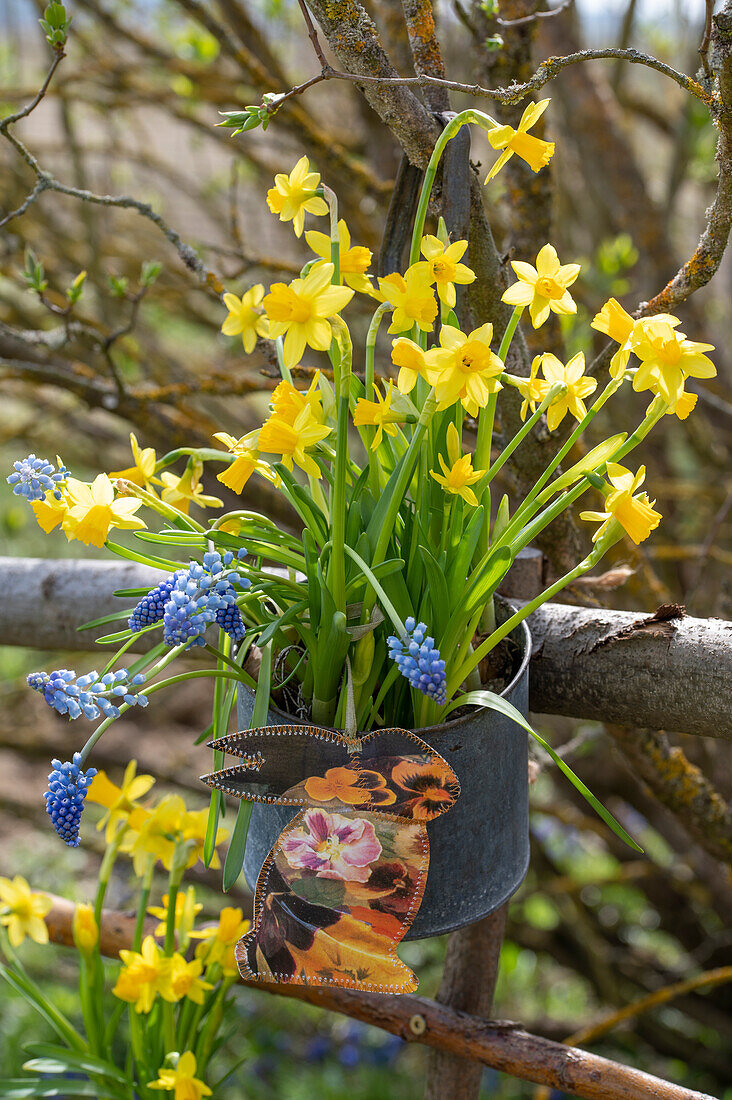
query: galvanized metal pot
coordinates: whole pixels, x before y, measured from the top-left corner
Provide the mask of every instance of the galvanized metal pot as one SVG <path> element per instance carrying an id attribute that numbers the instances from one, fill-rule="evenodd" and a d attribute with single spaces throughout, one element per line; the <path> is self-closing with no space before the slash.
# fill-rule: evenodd
<path id="1" fill-rule="evenodd" d="M 428 824 L 430 847 L 429 875 L 422 903 L 406 939 L 420 939 L 443 934 L 476 921 L 496 910 L 513 894 L 525 877 L 529 859 L 528 808 L 528 749 L 526 733 L 511 720 L 494 711 L 482 709 L 441 725 L 413 731 L 441 754 L 460 779 L 461 795 L 451 812 Z M 243 870 L 250 888 L 254 889 L 263 862 L 283 828 L 298 812 L 296 808 L 254 804 L 252 813 Z M 528 674 L 531 643 L 528 629 L 523 622 L 511 635 L 523 654 L 519 670 L 501 694 L 525 716 L 528 712 Z M 240 728 L 248 728 L 253 710 L 253 694 L 247 689 L 239 689 L 238 716 Z M 268 712 L 271 724 L 298 724 L 297 720 L 273 707 Z M 512 609 L 498 605 L 497 619 L 505 619 Z"/>

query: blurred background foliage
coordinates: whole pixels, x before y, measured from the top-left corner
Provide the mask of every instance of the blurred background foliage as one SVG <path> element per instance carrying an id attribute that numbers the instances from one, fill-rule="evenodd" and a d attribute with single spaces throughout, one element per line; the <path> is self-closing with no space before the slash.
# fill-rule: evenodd
<path id="1" fill-rule="evenodd" d="M 76 0 L 67 56 L 43 104 L 18 130 L 42 163 L 65 182 L 103 194 L 129 194 L 154 206 L 231 291 L 294 276 L 305 250 L 263 207 L 272 176 L 306 153 L 338 195 L 354 241 L 377 251 L 400 154 L 396 142 L 351 84 L 330 81 L 284 107 L 268 129 L 233 138 L 216 126 L 220 111 L 237 109 L 318 71 L 294 0 Z M 208 442 L 216 429 L 239 436 L 259 424 L 275 379 L 271 362 L 219 334 L 223 311 L 214 288 L 196 281 L 161 233 L 133 211 L 104 208 L 48 192 L 0 232 L 0 467 L 29 452 L 62 458 L 79 477 L 128 465 L 128 432 L 160 450 Z M 725 868 L 648 792 L 599 724 L 537 719 L 595 792 L 645 846 L 643 858 L 614 842 L 542 760 L 534 764 L 531 871 L 512 906 L 493 1015 L 520 1020 L 532 1031 L 560 1040 L 624 1004 L 679 979 L 732 963 L 732 886 Z M 564 261 L 582 260 L 577 316 L 543 329 L 539 341 L 564 358 L 583 348 L 590 360 L 602 345 L 588 322 L 610 294 L 631 308 L 659 291 L 693 249 L 714 191 L 716 133 L 702 104 L 647 69 L 610 62 L 573 67 L 551 83 L 550 128 L 558 149 L 550 171 L 534 180 L 509 177 L 490 194 L 489 218 L 501 255 L 529 259 L 550 238 Z M 732 617 L 732 477 L 729 458 L 732 438 L 730 262 L 727 258 L 711 283 L 678 310 L 690 337 L 716 343 L 719 373 L 685 423 L 672 418 L 643 448 L 648 488 L 665 517 L 657 536 L 641 549 L 621 543 L 609 574 L 572 592 L 574 602 L 637 608 L 678 601 L 694 615 Z M 420 1097 L 426 1050 L 300 1004 L 241 989 L 237 1033 L 219 1057 L 223 1066 L 250 1055 L 224 1096 L 374 1100 Z M 586 0 L 521 29 L 499 25 L 491 0 L 441 0 L 435 6 L 448 76 L 495 85 L 507 81 L 520 36 L 525 78 L 541 58 L 586 46 L 634 45 L 689 73 L 696 72 L 705 4 L 699 0 Z M 46 826 L 41 798 L 48 758 L 78 748 L 76 733 L 23 685 L 29 669 L 86 662 L 78 656 L 0 649 L 0 834 L 4 836 L 0 874 L 24 873 L 35 887 L 88 899 L 101 846 L 89 826 L 79 850 L 65 850 Z M 610 1030 L 591 1049 L 696 1089 L 732 1099 L 732 994 L 728 985 L 677 999 Z M 116 777 L 132 754 L 171 789 L 188 788 L 190 803 L 203 805 L 191 736 L 206 725 L 207 689 L 187 684 L 178 695 L 119 725 L 94 761 Z M 35 0 L 3 0 L 0 10 L 0 115 L 33 98 L 48 63 Z M 85 548 L 41 533 L 27 509 L 0 479 L 0 554 L 17 557 L 81 556 Z M 46 1036 L 21 1002 L 5 993 L 0 1004 L 1 1073 L 18 1075 L 27 1038 Z M 400 6 L 392 0 L 363 0 L 398 71 L 413 72 Z M 673 736 L 728 801 L 732 790 L 729 744 Z M 62 948 L 34 948 L 27 953 L 30 971 L 53 983 L 59 1006 L 74 1016 L 69 956 Z M 22 204 L 34 181 L 20 157 L 0 144 L 0 217 Z M 444 941 L 407 944 L 404 959 L 420 972 L 422 993 L 437 989 Z M 531 1086 L 486 1071 L 484 1095 L 513 1100 L 534 1095 Z M 598 437 L 624 429 L 639 409 L 634 397 L 616 402 Z M 292 523 L 275 498 L 250 481 L 246 501 Z M 201 897 L 213 913 L 220 893 L 217 872 L 200 874 Z M 109 903 L 124 908 L 131 891 L 121 864 Z M 28 249 L 43 267 L 43 293 L 28 287 Z M 67 290 L 82 269 L 88 272 L 80 298 L 68 314 Z M 499 13 L 509 19 L 538 5 L 506 0 Z M 475 164 L 487 153 L 478 135 L 471 151 Z M 250 904 L 242 881 L 231 904 Z"/>

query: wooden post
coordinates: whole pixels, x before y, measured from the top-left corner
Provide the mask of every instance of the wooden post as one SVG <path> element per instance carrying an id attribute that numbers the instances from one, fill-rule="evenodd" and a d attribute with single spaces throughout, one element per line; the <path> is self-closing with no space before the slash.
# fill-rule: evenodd
<path id="1" fill-rule="evenodd" d="M 508 901 L 498 910 L 472 925 L 453 932 L 449 938 L 441 984 L 436 1000 L 452 1009 L 487 1019 L 491 1011 L 508 911 Z M 425 1095 L 426 1100 L 478 1100 L 484 1067 L 481 1063 L 433 1048 L 429 1055 Z M 501 588 L 501 593 L 508 597 L 531 599 L 541 591 L 543 586 L 543 557 L 539 551 L 530 549 L 520 555 Z"/>

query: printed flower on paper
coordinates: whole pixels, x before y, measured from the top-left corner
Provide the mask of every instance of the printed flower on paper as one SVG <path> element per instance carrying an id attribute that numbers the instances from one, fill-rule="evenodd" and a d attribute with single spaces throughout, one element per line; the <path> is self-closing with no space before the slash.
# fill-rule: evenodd
<path id="1" fill-rule="evenodd" d="M 413 819 L 419 821 L 429 821 L 450 807 L 459 795 L 459 786 L 452 771 L 441 761 L 428 762 L 403 760 L 392 770 L 392 781 L 406 792 Z M 404 812 L 404 807 L 400 805 L 400 812 Z"/>
<path id="2" fill-rule="evenodd" d="M 502 387 L 499 377 L 504 369 L 504 363 L 490 348 L 493 332 L 493 324 L 487 323 L 467 335 L 450 326 L 442 326 L 439 339 L 441 346 L 426 353 L 426 358 L 430 380 L 434 386 L 439 412 L 460 401 L 469 415 L 476 416 L 480 408 L 485 407 L 491 394 L 498 392 Z"/>
<path id="3" fill-rule="evenodd" d="M 329 801 L 335 799 L 343 803 L 353 805 L 388 805 L 394 802 L 396 795 L 387 789 L 386 780 L 379 772 L 361 769 L 356 770 L 345 767 L 335 767 L 327 770 L 324 777 L 310 777 L 305 783 L 305 793 L 315 801 Z"/>
<path id="4" fill-rule="evenodd" d="M 340 219 L 338 223 L 339 247 L 339 267 L 341 277 L 344 283 L 355 291 L 372 295 L 375 291 L 370 279 L 366 274 L 372 260 L 372 251 L 364 246 L 352 246 L 350 233 L 344 220 Z M 324 262 L 331 262 L 331 240 L 327 234 L 316 231 L 308 231 L 304 234 L 308 245 Z"/>
<path id="5" fill-rule="evenodd" d="M 328 318 L 336 316 L 350 301 L 355 291 L 347 287 L 331 285 L 334 268 L 332 263 L 322 263 L 313 268 L 305 278 L 296 279 L 288 285 L 280 282 L 272 285 L 269 294 L 265 296 L 263 305 L 270 323 L 269 331 L 272 338 L 284 335 L 283 358 L 286 366 L 293 369 L 300 361 L 307 345 L 317 351 L 327 351 L 331 344 L 332 330 Z"/>
<path id="6" fill-rule="evenodd" d="M 293 221 L 293 228 L 297 237 L 301 237 L 304 227 L 304 216 L 306 212 L 318 216 L 328 214 L 328 207 L 324 199 L 314 194 L 320 184 L 320 175 L 316 172 L 311 171 L 307 156 L 302 156 L 289 174 L 279 173 L 275 176 L 275 186 L 268 190 L 266 198 L 270 211 L 279 215 L 280 221 Z"/>
<path id="7" fill-rule="evenodd" d="M 11 947 L 19 947 L 27 936 L 39 944 L 46 944 L 49 940 L 48 930 L 44 918 L 52 907 L 52 902 L 45 894 L 33 892 L 25 878 L 17 874 L 12 880 L 0 876 L 0 924 L 7 928 Z"/>
<path id="8" fill-rule="evenodd" d="M 160 480 L 154 476 L 155 468 L 157 459 L 155 450 L 151 448 L 141 448 L 134 433 L 130 433 L 130 444 L 134 462 L 132 466 L 119 471 L 110 472 L 109 478 L 122 478 L 143 488 L 150 489 L 153 484 L 160 484 Z"/>
<path id="9" fill-rule="evenodd" d="M 88 485 L 73 478 L 68 478 L 66 485 L 69 506 L 63 521 L 63 527 L 68 539 L 78 540 L 85 544 L 102 548 L 112 528 L 129 529 L 141 529 L 146 527 L 145 523 L 133 514 L 143 505 L 141 500 L 129 497 L 116 497 L 112 483 L 106 474 L 102 473 L 97 476 L 92 484 Z"/>
<path id="10" fill-rule="evenodd" d="M 199 1100 L 203 1097 L 212 1095 L 212 1090 L 200 1079 L 195 1076 L 197 1062 L 194 1053 L 189 1050 L 179 1056 L 175 1068 L 160 1068 L 158 1080 L 148 1083 L 148 1089 L 162 1090 L 174 1092 L 174 1100 Z"/>
<path id="11" fill-rule="evenodd" d="M 96 828 L 101 829 L 106 826 L 105 837 L 108 844 L 116 833 L 119 825 L 125 822 L 140 800 L 150 791 L 155 781 L 151 775 L 136 775 L 137 760 L 131 760 L 127 766 L 120 786 L 114 785 L 102 769 L 95 775 L 87 792 L 87 800 L 105 807 L 106 812 L 98 823 Z"/>
<path id="12" fill-rule="evenodd" d="M 421 252 L 425 259 L 424 265 L 430 281 L 435 284 L 440 301 L 450 308 L 454 308 L 456 301 L 456 293 L 455 284 L 467 285 L 475 281 L 476 275 L 468 266 L 460 262 L 468 246 L 468 241 L 462 240 L 444 244 L 436 236 L 427 235 L 422 238 Z"/>
<path id="13" fill-rule="evenodd" d="M 471 486 L 479 481 L 484 476 L 485 470 L 474 470 L 472 464 L 472 458 L 470 454 L 462 455 L 459 437 L 455 425 L 451 423 L 448 427 L 446 440 L 449 466 L 445 461 L 441 453 L 438 457 L 444 475 L 431 471 L 432 478 L 440 484 L 447 493 L 460 496 L 465 502 L 473 507 L 477 507 L 479 502 Z"/>
<path id="14" fill-rule="evenodd" d="M 267 337 L 269 333 L 267 320 L 259 309 L 264 295 L 264 288 L 262 284 L 256 284 L 240 298 L 232 293 L 224 293 L 223 300 L 228 312 L 220 331 L 227 336 L 241 335 L 244 350 L 248 355 L 253 352 L 258 336 Z"/>
<path id="15" fill-rule="evenodd" d="M 633 387 L 635 391 L 651 390 L 659 395 L 669 404 L 674 404 L 683 393 L 685 377 L 708 378 L 716 377 L 716 368 L 705 352 L 714 350 L 714 345 L 687 340 L 684 333 L 675 330 L 678 319 L 661 319 L 657 317 L 649 317 L 636 322 L 630 340 L 632 350 L 641 361 L 633 379 Z"/>
<path id="16" fill-rule="evenodd" d="M 356 427 L 367 426 L 375 426 L 377 430 L 371 445 L 371 450 L 376 450 L 382 441 L 383 433 L 393 436 L 397 434 L 396 423 L 404 422 L 405 417 L 392 411 L 391 404 L 394 386 L 393 381 L 389 381 L 385 396 L 381 396 L 378 388 L 374 387 L 375 401 L 359 399 L 356 404 L 353 418 L 353 422 Z"/>
<path id="17" fill-rule="evenodd" d="M 424 351 L 411 339 L 404 337 L 399 337 L 393 341 L 392 352 L 392 361 L 399 369 L 397 381 L 397 387 L 400 393 L 406 396 L 411 393 L 419 377 L 427 378 L 428 369 Z"/>
<path id="18" fill-rule="evenodd" d="M 535 172 L 546 166 L 554 153 L 555 145 L 528 133 L 542 116 L 551 100 L 547 99 L 529 105 L 524 111 L 517 130 L 509 125 L 498 126 L 487 134 L 492 148 L 503 151 L 490 170 L 485 180 L 486 184 L 494 177 L 515 153 Z"/>
<path id="19" fill-rule="evenodd" d="M 613 488 L 605 498 L 605 512 L 588 511 L 580 513 L 580 519 L 600 522 L 601 526 L 594 533 L 592 542 L 597 542 L 602 536 L 610 534 L 612 526 L 615 522 L 621 526 L 636 545 L 644 541 L 659 524 L 662 517 L 654 508 L 655 501 L 650 501 L 646 492 L 633 496 L 645 479 L 645 466 L 641 466 L 635 475 L 624 467 L 616 463 L 607 463 L 607 477 Z"/>
<path id="20" fill-rule="evenodd" d="M 317 877 L 349 881 L 364 882 L 370 877 L 370 865 L 380 856 L 382 849 L 372 824 L 364 819 L 349 819 L 339 814 L 313 809 L 304 811 L 304 827 L 296 829 L 283 838 L 282 847 L 290 867 L 314 871 Z"/>
<path id="21" fill-rule="evenodd" d="M 310 406 L 306 405 L 299 413 L 292 424 L 277 415 L 272 415 L 262 426 L 259 433 L 259 446 L 263 452 L 280 454 L 283 465 L 291 471 L 295 462 L 306 474 L 315 478 L 321 478 L 321 471 L 316 462 L 307 452 L 328 436 L 332 429 L 316 421 Z"/>
<path id="22" fill-rule="evenodd" d="M 528 306 L 533 328 L 538 328 L 547 320 L 550 312 L 566 315 L 576 313 L 576 304 L 567 290 L 576 280 L 581 269 L 579 264 L 560 264 L 556 250 L 550 243 L 541 249 L 536 258 L 536 267 L 522 261 L 510 261 L 519 280 L 508 288 L 502 296 L 502 301 L 515 306 Z"/>
<path id="23" fill-rule="evenodd" d="M 393 306 L 392 320 L 387 332 L 391 334 L 409 331 L 416 324 L 422 331 L 431 332 L 438 312 L 438 306 L 432 288 L 426 264 L 415 264 L 407 270 L 405 276 L 395 273 L 378 279 L 382 298 Z"/>

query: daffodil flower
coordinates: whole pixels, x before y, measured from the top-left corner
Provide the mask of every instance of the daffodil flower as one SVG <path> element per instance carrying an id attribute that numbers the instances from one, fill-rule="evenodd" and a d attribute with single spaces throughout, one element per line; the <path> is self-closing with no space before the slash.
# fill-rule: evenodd
<path id="1" fill-rule="evenodd" d="M 200 460 L 192 459 L 187 465 L 186 469 L 182 475 L 178 476 L 168 471 L 164 471 L 161 476 L 164 487 L 161 493 L 162 500 L 187 515 L 191 504 L 195 504 L 202 508 L 212 507 L 219 508 L 223 506 L 223 502 L 218 498 L 203 493 L 203 487 L 200 480 L 203 469 L 203 465 Z"/>
<path id="2" fill-rule="evenodd" d="M 134 433 L 130 433 L 130 444 L 134 462 L 133 466 L 118 471 L 110 472 L 109 478 L 121 478 L 141 487 L 149 489 L 153 484 L 160 484 L 159 479 L 154 476 L 155 468 L 157 459 L 155 450 L 151 448 L 141 448 Z"/>
<path id="3" fill-rule="evenodd" d="M 446 245 L 435 236 L 427 235 L 422 238 L 421 253 L 425 258 L 424 265 L 416 263 L 415 268 L 425 268 L 425 273 L 431 282 L 435 284 L 440 301 L 450 308 L 454 308 L 456 303 L 456 293 L 455 284 L 470 285 L 476 278 L 476 274 L 466 265 L 459 262 L 467 249 L 468 241 L 460 240 Z"/>
<path id="4" fill-rule="evenodd" d="M 624 373 L 632 350 L 630 342 L 635 323 L 634 319 L 621 305 L 615 298 L 610 298 L 592 320 L 591 327 L 608 336 L 620 345 L 619 349 L 614 354 L 610 363 L 610 374 L 613 379 L 617 379 Z"/>
<path id="5" fill-rule="evenodd" d="M 318 423 L 313 416 L 312 410 L 308 404 L 300 411 L 292 424 L 275 413 L 263 424 L 259 434 L 259 445 L 263 452 L 281 454 L 284 466 L 291 471 L 295 462 L 307 475 L 320 479 L 321 471 L 317 464 L 307 451 L 314 447 L 330 434 L 331 428 Z"/>
<path id="6" fill-rule="evenodd" d="M 339 267 L 341 277 L 344 283 L 355 291 L 371 295 L 375 292 L 373 285 L 366 273 L 372 262 L 372 251 L 364 246 L 352 246 L 350 233 L 344 220 L 340 219 L 338 223 L 339 249 Z M 308 246 L 322 259 L 312 266 L 317 267 L 320 262 L 331 262 L 331 239 L 327 234 L 316 231 L 307 231 L 305 236 Z"/>
<path id="7" fill-rule="evenodd" d="M 205 992 L 213 988 L 212 984 L 201 979 L 202 963 L 198 958 L 188 962 L 180 953 L 176 952 L 170 958 L 165 961 L 158 985 L 160 994 L 164 1000 L 175 1003 L 186 997 L 195 1003 L 200 1005 L 204 1003 Z"/>
<path id="8" fill-rule="evenodd" d="M 479 502 L 471 486 L 480 480 L 484 476 L 485 470 L 474 470 L 472 464 L 472 458 L 470 454 L 462 455 L 458 433 L 455 425 L 451 423 L 448 427 L 446 441 L 449 466 L 445 461 L 441 453 L 438 457 L 443 473 L 439 474 L 434 471 L 430 471 L 431 477 L 440 484 L 447 493 L 459 496 L 468 504 L 473 507 L 477 507 Z"/>
<path id="9" fill-rule="evenodd" d="M 47 915 L 53 905 L 47 895 L 31 891 L 28 881 L 18 874 L 12 880 L 0 876 L 0 924 L 7 928 L 11 947 L 19 947 L 27 936 L 39 944 L 46 944 L 49 940 L 48 928 L 43 918 Z"/>
<path id="10" fill-rule="evenodd" d="M 593 393 L 597 387 L 597 381 L 585 375 L 585 359 L 583 351 L 578 353 L 564 366 L 556 356 L 548 352 L 541 355 L 541 366 L 546 382 L 546 389 L 542 396 L 542 401 L 553 384 L 560 382 L 565 384 L 566 390 L 552 401 L 546 412 L 548 429 L 553 432 L 569 412 L 578 421 L 583 419 L 587 412 L 583 399 Z"/>
<path id="11" fill-rule="evenodd" d="M 379 287 L 384 300 L 389 302 L 393 308 L 392 320 L 388 332 L 392 334 L 409 331 L 416 323 L 422 331 L 431 332 L 438 312 L 438 306 L 431 285 L 427 264 L 415 264 L 406 270 L 405 276 L 394 273 L 379 279 Z"/>
<path id="12" fill-rule="evenodd" d="M 264 288 L 262 284 L 256 284 L 240 298 L 232 293 L 224 293 L 223 300 L 228 312 L 220 331 L 227 336 L 241 335 L 243 345 L 246 353 L 251 354 L 255 347 L 258 336 L 266 337 L 270 334 L 267 320 L 259 309 L 264 295 Z"/>
<path id="13" fill-rule="evenodd" d="M 686 377 L 709 378 L 716 376 L 716 368 L 705 352 L 714 350 L 714 345 L 688 340 L 683 332 L 678 332 L 667 318 L 650 317 L 636 321 L 630 341 L 632 350 L 641 361 L 633 379 L 633 387 L 635 391 L 651 390 L 659 395 L 670 405 L 676 403 L 682 394 Z"/>
<path id="14" fill-rule="evenodd" d="M 195 1077 L 196 1067 L 196 1059 L 194 1053 L 186 1050 L 178 1059 L 176 1067 L 172 1069 L 160 1067 L 158 1080 L 148 1083 L 147 1088 L 155 1090 L 174 1092 L 174 1100 L 199 1100 L 203 1097 L 212 1095 L 212 1090 L 200 1079 Z"/>
<path id="15" fill-rule="evenodd" d="M 536 258 L 536 267 L 522 261 L 510 261 L 518 280 L 503 293 L 502 301 L 515 306 L 528 306 L 534 329 L 540 327 L 547 319 L 550 312 L 566 315 L 576 313 L 576 304 L 567 290 L 576 280 L 581 269 L 579 264 L 560 264 L 556 250 L 550 243 L 541 248 Z"/>
<path id="16" fill-rule="evenodd" d="M 488 132 L 488 139 L 492 147 L 503 151 L 490 170 L 485 181 L 486 185 L 497 174 L 515 153 L 535 172 L 546 166 L 554 153 L 555 145 L 528 133 L 536 124 L 543 114 L 551 100 L 547 99 L 529 105 L 524 111 L 517 130 L 509 125 L 499 126 Z"/>
<path id="17" fill-rule="evenodd" d="M 178 937 L 178 947 L 184 951 L 191 936 L 196 916 L 203 908 L 202 904 L 195 901 L 195 888 L 191 885 L 185 891 L 180 890 L 176 893 L 174 922 Z M 160 922 L 154 930 L 155 937 L 162 937 L 166 934 L 169 909 L 169 897 L 166 893 L 162 899 L 162 906 L 149 906 L 147 912 L 151 915 L 158 918 Z"/>
<path id="18" fill-rule="evenodd" d="M 332 263 L 322 263 L 313 268 L 304 279 L 296 279 L 291 284 L 277 283 L 273 284 L 263 303 L 265 311 L 270 323 L 270 336 L 275 338 L 284 334 L 283 356 L 286 366 L 292 368 L 299 363 L 306 346 L 321 351 L 327 351 L 331 344 L 332 330 L 328 318 L 338 314 L 352 298 L 354 291 L 347 287 L 331 285 L 334 268 Z"/>
<path id="19" fill-rule="evenodd" d="M 545 379 L 538 377 L 538 371 L 541 364 L 542 355 L 533 357 L 529 376 L 516 378 L 513 384 L 524 399 L 520 409 L 521 420 L 525 420 L 529 410 L 533 413 L 546 395 L 549 387 Z"/>
<path id="20" fill-rule="evenodd" d="M 363 399 L 358 399 L 354 413 L 353 422 L 356 427 L 369 426 L 376 426 L 377 430 L 371 445 L 371 450 L 376 450 L 382 441 L 383 433 L 393 436 L 397 434 L 396 423 L 404 422 L 404 417 L 392 411 L 391 406 L 394 385 L 393 381 L 389 381 L 384 398 L 375 387 L 376 402 Z"/>
<path id="21" fill-rule="evenodd" d="M 99 940 L 99 928 L 95 918 L 93 905 L 87 903 L 76 903 L 72 924 L 72 934 L 74 943 L 78 950 L 87 955 L 92 953 Z"/>
<path id="22" fill-rule="evenodd" d="M 133 514 L 143 505 L 141 500 L 129 497 L 115 497 L 114 487 L 108 476 L 103 473 L 97 476 L 92 484 L 88 485 L 73 478 L 67 478 L 66 489 L 69 506 L 62 520 L 62 527 L 69 540 L 77 540 L 88 545 L 102 548 L 112 528 L 129 529 L 141 529 L 146 527 L 145 523 Z"/>
<path id="23" fill-rule="evenodd" d="M 177 795 L 167 795 L 151 810 L 138 806 L 128 816 L 128 826 L 121 843 L 121 850 L 131 855 L 135 872 L 139 876 L 143 875 L 150 858 L 160 861 L 167 870 L 171 869 L 176 850 L 176 844 L 188 843 L 187 867 L 191 867 L 202 856 L 208 817 L 208 810 L 191 812 L 186 809 L 183 799 Z M 221 845 L 226 839 L 229 832 L 221 827 L 216 833 L 215 846 Z M 217 867 L 221 864 L 215 851 L 211 866 Z"/>
<path id="24" fill-rule="evenodd" d="M 167 968 L 168 962 L 152 936 L 146 936 L 139 952 L 123 949 L 119 953 L 123 965 L 112 991 L 113 995 L 122 1000 L 133 1005 L 137 1014 L 147 1013 L 151 1011 Z"/>
<path id="25" fill-rule="evenodd" d="M 439 337 L 440 347 L 431 350 L 425 354 L 429 380 L 434 385 L 439 411 L 443 410 L 460 401 L 469 415 L 476 416 L 479 409 L 485 407 L 491 394 L 499 391 L 502 387 L 499 377 L 504 369 L 504 363 L 490 348 L 493 332 L 493 324 L 487 323 L 467 335 L 451 326 L 442 326 Z"/>
<path id="26" fill-rule="evenodd" d="M 650 501 L 646 492 L 633 496 L 645 479 L 645 466 L 641 466 L 635 475 L 623 466 L 615 463 L 607 463 L 607 477 L 613 488 L 605 498 L 605 512 L 588 511 L 580 513 L 580 518 L 584 520 L 600 522 L 601 526 L 593 533 L 593 542 L 597 542 L 602 536 L 611 536 L 613 524 L 618 523 L 636 545 L 644 541 L 659 524 L 662 517 L 654 508 L 655 501 Z"/>
<path id="27" fill-rule="evenodd" d="M 276 482 L 276 475 L 269 464 L 260 459 L 260 453 L 256 445 L 259 432 L 255 431 L 237 439 L 226 433 L 220 432 L 214 434 L 214 438 L 225 446 L 235 457 L 233 462 L 217 475 L 217 480 L 240 495 L 250 478 L 255 471 L 270 481 Z"/>
<path id="28" fill-rule="evenodd" d="M 316 172 L 311 171 L 307 156 L 302 156 L 289 174 L 279 173 L 275 176 L 275 186 L 267 192 L 266 200 L 271 212 L 278 214 L 280 221 L 292 221 L 295 234 L 299 238 L 303 233 L 305 212 L 320 216 L 328 213 L 328 207 L 324 199 L 314 194 L 320 184 L 320 175 Z"/>
<path id="29" fill-rule="evenodd" d="M 69 500 L 65 496 L 59 501 L 55 496 L 53 491 L 48 491 L 43 501 L 32 501 L 31 506 L 32 510 L 41 529 L 47 534 L 63 523 L 69 509 Z"/>
<path id="30" fill-rule="evenodd" d="M 233 952 L 236 942 L 249 931 L 251 921 L 243 919 L 242 908 L 226 907 L 221 910 L 218 924 L 191 933 L 191 938 L 203 941 L 196 948 L 196 957 L 201 959 L 207 967 L 215 963 L 219 964 L 225 974 L 233 975 L 238 972 Z"/>
<path id="31" fill-rule="evenodd" d="M 274 414 L 292 424 L 303 408 L 309 407 L 316 421 L 323 423 L 323 414 L 322 401 L 319 386 L 319 372 L 316 372 L 307 391 L 300 391 L 288 381 L 284 380 L 279 383 L 273 392 L 270 401 L 270 407 Z"/>
<path id="32" fill-rule="evenodd" d="M 113 839 L 120 825 L 125 823 L 141 799 L 150 791 L 155 781 L 152 775 L 136 775 L 137 761 L 132 759 L 127 765 L 120 787 L 113 783 L 102 769 L 94 777 L 87 793 L 87 800 L 105 807 L 106 811 L 97 825 L 98 830 L 106 827 L 105 837 L 107 844 Z"/>
<path id="33" fill-rule="evenodd" d="M 424 350 L 411 339 L 404 337 L 399 337 L 392 342 L 392 363 L 400 368 L 397 380 L 397 387 L 400 393 L 406 396 L 411 393 L 419 377 L 427 378 L 427 366 Z"/>

